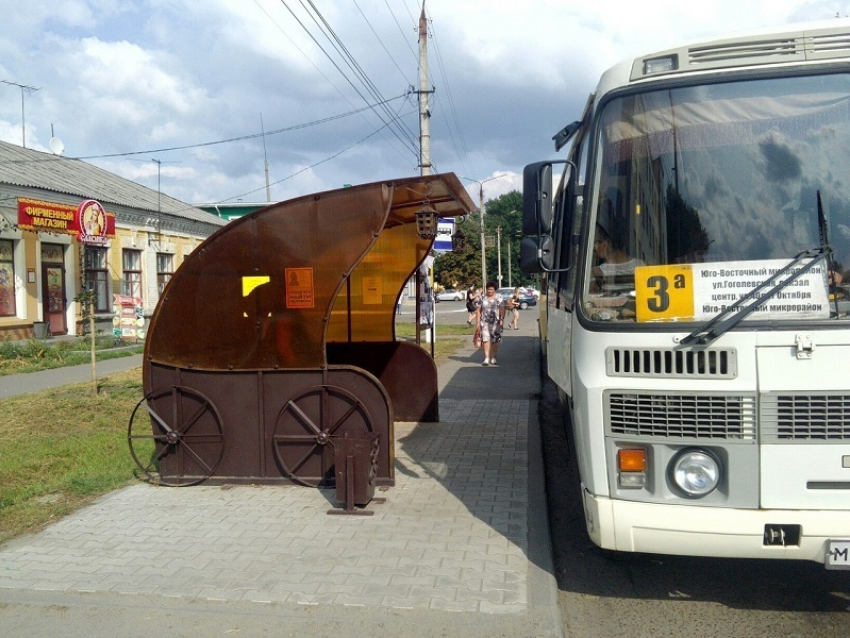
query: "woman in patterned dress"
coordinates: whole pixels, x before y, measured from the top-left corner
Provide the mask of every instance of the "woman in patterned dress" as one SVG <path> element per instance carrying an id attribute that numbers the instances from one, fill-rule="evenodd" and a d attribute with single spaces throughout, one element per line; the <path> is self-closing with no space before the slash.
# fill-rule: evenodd
<path id="1" fill-rule="evenodd" d="M 484 350 L 485 357 L 482 365 L 487 366 L 491 365 L 496 366 L 497 362 L 496 357 L 502 336 L 503 324 L 505 312 L 505 302 L 501 295 L 496 293 L 497 283 L 491 281 L 486 284 L 486 290 L 476 311 L 476 317 Z"/>

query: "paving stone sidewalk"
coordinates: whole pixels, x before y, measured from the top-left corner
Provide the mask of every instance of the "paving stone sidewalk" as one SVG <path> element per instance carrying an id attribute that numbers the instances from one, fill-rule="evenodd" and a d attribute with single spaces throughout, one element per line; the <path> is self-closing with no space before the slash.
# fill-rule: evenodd
<path id="1" fill-rule="evenodd" d="M 169 488 L 140 483 L 112 493 L 33 536 L 20 538 L 0 547 L 0 602 L 40 605 L 146 607 L 164 601 L 189 614 L 199 605 L 239 604 L 239 608 L 214 607 L 216 616 L 232 609 L 249 616 L 254 606 L 263 606 L 259 617 L 287 619 L 291 628 L 305 626 L 298 635 L 362 635 L 366 624 L 375 629 L 381 611 L 398 615 L 397 635 L 530 636 L 560 635 L 547 535 L 540 518 L 542 484 L 534 403 L 531 398 L 478 398 L 442 398 L 439 423 L 396 423 L 396 485 L 379 494 L 388 500 L 368 505 L 374 516 L 327 516 L 327 511 L 336 506 L 333 491 L 290 486 L 205 486 Z M 446 365 L 446 374 L 469 372 L 469 351 Z M 339 624 L 356 612 L 360 620 L 349 633 Z M 27 635 L 9 614 L 10 636 Z M 321 608 L 321 618 L 304 616 L 307 610 Z M 494 380 L 499 370 L 486 371 Z"/>

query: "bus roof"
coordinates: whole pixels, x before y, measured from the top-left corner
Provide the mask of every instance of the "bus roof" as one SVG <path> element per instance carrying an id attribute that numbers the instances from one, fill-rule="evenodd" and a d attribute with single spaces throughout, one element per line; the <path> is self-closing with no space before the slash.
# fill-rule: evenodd
<path id="1" fill-rule="evenodd" d="M 808 62 L 850 61 L 850 19 L 834 19 L 825 21 L 800 23 L 730 34 L 624 60 L 604 72 L 597 87 L 597 98 L 617 88 L 640 82 L 706 72 Z"/>

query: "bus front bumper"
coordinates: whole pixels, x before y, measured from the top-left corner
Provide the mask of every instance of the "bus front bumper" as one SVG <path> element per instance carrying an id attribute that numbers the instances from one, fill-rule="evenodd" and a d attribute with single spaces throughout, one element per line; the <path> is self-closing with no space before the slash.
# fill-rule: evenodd
<path id="1" fill-rule="evenodd" d="M 657 504 L 623 501 L 593 495 L 583 490 L 585 517 L 589 536 L 599 547 L 616 551 L 739 558 L 763 558 L 809 560 L 824 563 L 831 541 L 843 540 L 850 544 L 850 511 L 749 510 L 701 506 Z M 799 539 L 796 544 L 765 544 L 766 529 L 800 525 Z"/>

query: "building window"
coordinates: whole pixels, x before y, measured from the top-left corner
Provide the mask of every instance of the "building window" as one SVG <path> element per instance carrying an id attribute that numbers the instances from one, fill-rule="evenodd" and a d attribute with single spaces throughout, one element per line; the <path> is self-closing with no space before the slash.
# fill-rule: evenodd
<path id="1" fill-rule="evenodd" d="M 161 295 L 166 285 L 171 279 L 173 272 L 173 254 L 158 253 L 156 258 L 157 262 L 157 283 L 159 296 Z"/>
<path id="2" fill-rule="evenodd" d="M 124 249 L 122 256 L 122 267 L 123 273 L 122 290 L 122 294 L 127 296 L 142 299 L 142 277 L 141 266 L 142 262 L 141 251 Z"/>
<path id="3" fill-rule="evenodd" d="M 104 247 L 86 246 L 84 251 L 85 273 L 85 287 L 87 291 L 93 291 L 96 293 L 95 305 L 95 312 L 104 313 L 110 311 L 108 293 L 108 288 L 107 249 Z"/>
<path id="4" fill-rule="evenodd" d="M 0 240 L 0 316 L 14 316 L 16 313 L 16 306 L 15 283 L 13 253 L 13 244 L 12 240 Z"/>

